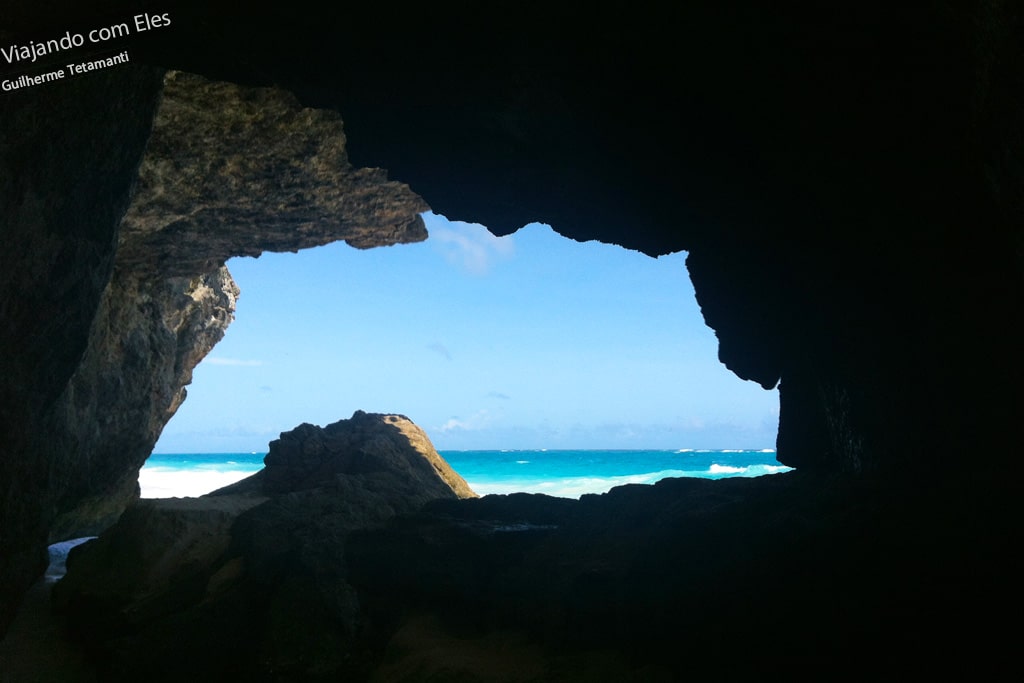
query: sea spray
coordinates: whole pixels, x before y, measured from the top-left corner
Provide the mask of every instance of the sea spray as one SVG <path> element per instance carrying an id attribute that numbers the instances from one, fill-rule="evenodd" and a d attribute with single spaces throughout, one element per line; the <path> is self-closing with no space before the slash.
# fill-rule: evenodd
<path id="1" fill-rule="evenodd" d="M 473 490 L 482 495 L 526 492 L 573 498 L 590 493 L 603 493 L 616 486 L 627 484 L 651 484 L 668 477 L 690 477 L 712 479 L 731 477 L 754 477 L 784 472 L 791 469 L 776 462 L 774 450 L 512 450 L 440 451 L 448 463 L 465 478 Z M 230 453 L 226 454 L 154 454 L 139 475 L 143 497 L 197 496 L 227 485 L 252 474 L 262 467 L 263 453 Z"/>

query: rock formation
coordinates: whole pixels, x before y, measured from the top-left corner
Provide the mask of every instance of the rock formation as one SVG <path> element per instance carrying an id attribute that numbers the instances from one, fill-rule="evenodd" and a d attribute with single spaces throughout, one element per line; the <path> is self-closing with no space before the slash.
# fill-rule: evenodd
<path id="1" fill-rule="evenodd" d="M 90 644 L 103 680 L 173 679 L 180 674 L 205 680 L 243 676 L 251 680 L 314 679 L 367 666 L 352 646 L 366 626 L 358 596 L 346 580 L 346 544 L 349 533 L 377 528 L 397 514 L 412 514 L 431 501 L 476 498 L 464 480 L 447 465 L 421 430 L 404 416 L 359 413 L 323 428 L 303 424 L 272 442 L 262 471 L 229 487 L 200 498 L 143 500 L 130 507 L 113 528 L 69 556 L 69 573 L 55 591 L 56 608 L 70 614 L 71 625 Z"/>
<path id="2" fill-rule="evenodd" d="M 119 485 L 130 484 L 130 467 L 115 463 L 91 462 L 68 452 L 65 431 L 75 442 L 96 433 L 99 422 L 88 418 L 66 430 L 52 431 L 66 390 L 84 354 L 102 298 L 112 276 L 118 235 L 117 226 L 127 206 L 159 97 L 161 74 L 151 69 L 128 68 L 68 84 L 69 88 L 4 95 L 1 186 L 3 248 L 0 252 L 0 279 L 4 291 L 0 332 L 0 423 L 4 451 L 0 466 L 0 574 L 5 578 L 0 589 L 0 624 L 7 624 L 20 594 L 45 567 L 44 547 L 60 501 L 70 489 L 81 488 L 69 501 L 75 506 L 87 495 L 103 495 Z M 93 466 L 113 471 L 115 478 L 91 485 Z M 107 97 L 115 90 L 119 98 Z"/>
<path id="3" fill-rule="evenodd" d="M 423 431 L 404 416 L 367 414 L 358 410 L 351 419 L 339 421 L 324 428 L 303 424 L 272 442 L 265 460 L 266 467 L 258 474 L 211 495 L 255 491 L 266 495 L 325 487 L 338 474 L 349 479 L 362 476 L 375 477 L 377 472 L 384 472 L 395 478 L 395 473 L 407 472 L 408 476 L 389 486 L 403 485 L 407 489 L 387 491 L 387 496 L 401 501 L 400 509 L 415 510 L 426 502 L 447 496 L 449 490 L 460 498 L 476 497 L 468 485 L 438 454 Z"/>
<path id="4" fill-rule="evenodd" d="M 421 199 L 378 169 L 355 169 L 348 163 L 341 121 L 335 113 L 304 109 L 287 92 L 247 88 L 172 72 L 166 75 L 129 67 L 104 80 L 82 81 L 71 93 L 92 110 L 78 120 L 56 120 L 48 125 L 67 128 L 66 185 L 84 188 L 57 201 L 43 201 L 50 179 L 33 179 L 37 166 L 24 160 L 41 154 L 26 137 L 4 157 L 9 176 L 5 232 L 12 240 L 4 270 L 16 295 L 5 318 L 4 358 L 28 357 L 5 374 L 4 422 L 10 456 L 3 460 L 4 555 L 1 560 L 16 579 L 2 590 L 16 590 L 46 563 L 40 552 L 45 542 L 95 533 L 112 523 L 138 491 L 137 474 L 165 425 L 183 400 L 193 369 L 225 333 L 239 292 L 223 263 L 232 256 L 298 249 L 343 240 L 360 248 L 422 240 L 427 236 L 419 213 L 427 208 Z M 55 92 L 16 94 L 13 124 L 28 128 L 31 117 L 60 109 L 46 99 Z M 37 245 L 53 223 L 76 235 L 105 234 L 106 243 L 71 247 L 50 237 L 52 256 Z M 107 148 L 123 154 L 118 201 L 100 212 L 90 205 L 115 189 L 115 176 L 90 170 L 96 159 L 119 160 Z M 123 108 L 116 125 L 96 116 L 106 96 Z M 74 279 L 86 277 L 93 293 L 86 306 L 67 298 L 84 289 Z M 37 302 L 20 292 L 50 292 L 56 286 L 70 294 Z M 61 305 L 80 316 L 73 341 L 62 327 L 71 324 Z M 133 86 L 150 100 L 149 115 L 130 99 Z M 45 382 L 33 391 L 27 368 L 38 367 Z M 126 147 L 129 136 L 119 128 L 134 121 L 135 147 Z M 92 127 L 110 126 L 111 141 L 96 137 Z M 88 190 L 74 174 L 105 184 Z M 116 247 L 116 258 L 101 263 L 98 255 Z"/>
<path id="5" fill-rule="evenodd" d="M 68 577 L 55 589 L 56 600 L 96 665 L 101 681 L 216 681 L 230 675 L 256 681 L 388 680 L 563 681 L 726 679 L 747 680 L 775 671 L 800 680 L 831 678 L 839 661 L 843 677 L 867 678 L 881 666 L 931 675 L 968 664 L 973 675 L 991 679 L 1015 664 L 1014 634 L 988 618 L 1021 568 L 1013 550 L 998 538 L 1009 501 L 993 501 L 982 511 L 941 505 L 957 496 L 976 498 L 969 485 L 907 494 L 897 489 L 797 472 L 754 480 L 665 479 L 652 486 L 629 485 L 574 500 L 527 494 L 476 498 L 456 495 L 436 472 L 440 462 L 405 437 L 415 427 L 400 417 L 357 415 L 322 430 L 305 424 L 273 442 L 265 471 L 215 494 L 188 500 L 144 501 L 130 508 L 112 530 L 71 554 Z M 985 642 L 983 658 L 968 643 Z"/>
<path id="6" fill-rule="evenodd" d="M 388 240 L 423 238 L 414 215 L 426 206 L 405 187 L 342 165 L 335 114 L 302 112 L 297 102 L 344 116 L 348 154 L 357 165 L 384 168 L 450 218 L 476 221 L 501 234 L 540 219 L 571 239 L 598 239 L 655 254 L 684 249 L 705 320 L 717 332 L 720 359 L 741 377 L 780 388 L 779 458 L 832 493 L 833 476 L 860 478 L 906 504 L 897 515 L 865 516 L 855 494 L 844 511 L 818 517 L 814 503 L 793 523 L 866 552 L 833 552 L 831 563 L 815 564 L 816 542 L 803 537 L 782 555 L 788 598 L 756 606 L 796 610 L 810 621 L 832 587 L 884 573 L 886 550 L 899 552 L 906 578 L 935 561 L 942 569 L 911 602 L 865 602 L 862 592 L 834 591 L 859 618 L 837 609 L 795 635 L 793 648 L 822 646 L 827 633 L 841 634 L 855 654 L 835 645 L 832 660 L 882 661 L 872 623 L 896 624 L 888 632 L 931 634 L 948 596 L 982 594 L 976 604 L 996 608 L 1000 587 L 1013 596 L 1000 552 L 1020 534 L 1003 503 L 1013 500 L 1024 366 L 1019 329 L 1024 306 L 1024 20 L 1015 4 L 979 1 L 901 5 L 871 0 L 825 11 L 756 3 L 685 3 L 669 10 L 633 4 L 611 14 L 548 3 L 466 8 L 465 3 L 434 3 L 396 13 L 391 6 L 296 2 L 239 13 L 235 4 L 213 0 L 196 9 L 165 0 L 173 26 L 129 41 L 133 64 L 10 94 L 0 100 L 0 506 L 0 626 L 44 560 L 43 546 L 56 519 L 65 533 L 110 518 L 131 495 L 133 476 L 197 360 L 230 316 L 231 287 L 217 269 L 229 255 L 343 239 L 369 246 L 356 221 Z M 142 5 L 112 0 L 104 17 L 82 2 L 47 5 L 16 0 L 5 6 L 5 45 L 137 13 Z M 165 67 L 250 86 L 280 86 L 298 99 L 174 76 L 160 105 Z M 930 540 L 901 554 L 899 528 Z M 963 533 L 947 534 L 950 508 L 964 513 Z M 688 545 L 662 527 L 651 543 Z M 268 133 L 281 143 L 279 157 L 261 155 Z M 336 210 L 354 211 L 358 220 L 321 221 Z M 946 638 L 941 654 L 973 660 Z M 716 620 L 723 637 L 747 632 Z M 298 166 L 309 172 L 309 188 L 296 186 Z M 333 235 L 308 236 L 305 231 L 326 223 Z M 713 496 L 695 518 L 714 518 Z M 263 110 L 280 114 L 278 126 L 259 119 Z M 738 593 L 732 613 L 740 614 L 748 593 Z M 284 244 L 275 226 L 302 239 Z M 658 525 L 658 518 L 634 517 L 635 525 Z"/>

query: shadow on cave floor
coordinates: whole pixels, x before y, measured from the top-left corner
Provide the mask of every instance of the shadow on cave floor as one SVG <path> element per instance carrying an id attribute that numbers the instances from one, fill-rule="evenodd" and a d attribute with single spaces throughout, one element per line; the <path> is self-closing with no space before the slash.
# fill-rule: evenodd
<path id="1" fill-rule="evenodd" d="M 153 680 L 216 680 L 225 666 L 241 667 L 252 680 L 279 680 L 258 667 L 267 627 L 280 636 L 283 625 L 315 653 L 317 632 L 325 643 L 347 642 L 358 663 L 326 659 L 355 680 L 504 680 L 675 680 L 689 675 L 752 676 L 786 672 L 797 680 L 831 680 L 882 672 L 898 677 L 918 673 L 999 674 L 1012 665 L 1013 637 L 994 617 L 1012 604 L 1019 561 L 1007 540 L 1014 531 L 1008 500 L 991 496 L 992 487 L 952 481 L 918 489 L 795 472 L 752 480 L 667 479 L 651 486 L 632 485 L 577 501 L 526 494 L 434 502 L 379 527 L 352 533 L 345 543 L 343 576 L 359 595 L 360 635 L 339 640 L 319 600 L 295 589 L 297 580 L 324 587 L 321 574 L 286 574 L 282 582 L 298 600 L 295 619 L 273 625 L 245 610 L 190 609 L 131 635 L 132 671 L 155 671 Z M 326 537 L 313 519 L 303 554 L 317 554 Z M 287 680 L 329 680 L 297 666 Z M 224 634 L 243 635 L 227 640 L 239 649 L 225 656 Z M 281 606 L 267 605 L 282 619 Z"/>
<path id="2" fill-rule="evenodd" d="M 66 637 L 66 618 L 52 614 L 51 593 L 54 582 L 64 574 L 64 555 L 54 558 L 51 553 L 51 563 L 44 577 L 40 578 L 28 591 L 17 614 L 8 631 L 0 641 L 0 670 L 4 683 L 93 683 L 98 681 L 96 668 L 89 664 L 85 649 L 81 644 Z"/>

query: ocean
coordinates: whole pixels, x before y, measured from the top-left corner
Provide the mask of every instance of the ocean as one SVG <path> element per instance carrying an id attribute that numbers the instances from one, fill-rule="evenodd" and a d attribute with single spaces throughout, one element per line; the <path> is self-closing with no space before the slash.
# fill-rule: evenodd
<path id="1" fill-rule="evenodd" d="M 589 493 L 602 493 L 621 484 L 651 484 L 666 477 L 695 477 L 711 479 L 730 477 L 753 477 L 783 472 L 791 469 L 778 463 L 773 450 L 512 450 L 444 451 L 439 452 L 479 495 L 525 492 L 572 498 Z M 139 474 L 142 498 L 199 496 L 248 476 L 262 468 L 264 453 L 194 453 L 190 454 L 153 454 Z"/>

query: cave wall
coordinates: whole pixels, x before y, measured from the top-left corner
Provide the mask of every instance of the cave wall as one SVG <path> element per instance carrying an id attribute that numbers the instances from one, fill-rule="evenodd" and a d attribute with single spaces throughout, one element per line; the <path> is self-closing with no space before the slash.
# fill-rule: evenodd
<path id="1" fill-rule="evenodd" d="M 64 462 L 56 487 L 61 495 L 49 533 L 49 542 L 97 534 L 117 520 L 126 505 L 138 497 L 138 474 L 166 423 L 184 400 L 194 367 L 223 336 L 232 319 L 239 290 L 224 266 L 188 279 L 118 267 L 105 291 L 93 325 L 86 352 L 66 388 L 47 417 L 45 432 L 52 459 Z"/>
<path id="2" fill-rule="evenodd" d="M 21 593 L 46 566 L 45 542 L 67 475 L 68 454 L 53 452 L 46 427 L 55 407 L 86 350 L 91 326 L 113 270 L 118 223 L 126 210 L 159 95 L 161 74 L 153 69 L 127 68 L 68 84 L 67 88 L 36 91 L 30 94 L 5 93 L 0 130 L 0 229 L 4 247 L 0 252 L 0 401 L 0 449 L 0 577 L 0 624 L 5 626 Z"/>
<path id="3" fill-rule="evenodd" d="M 2 462 L 5 575 L 12 576 L 0 616 L 7 618 L 15 597 L 45 565 L 45 543 L 95 533 L 109 526 L 138 494 L 138 474 L 163 428 L 184 399 L 195 366 L 222 337 L 233 316 L 239 291 L 224 265 L 228 257 L 307 248 L 343 239 L 359 249 L 425 239 L 426 233 L 420 213 L 428 208 L 422 199 L 378 169 L 355 169 L 348 163 L 340 118 L 336 113 L 304 109 L 285 91 L 247 88 L 179 73 L 149 69 L 134 77 L 147 86 L 148 108 L 126 101 L 121 116 L 135 125 L 137 145 L 121 153 L 119 139 L 90 138 L 90 129 L 71 131 L 98 144 L 51 163 L 69 169 L 68 187 L 76 188 L 77 174 L 96 178 L 96 160 L 116 149 L 125 159 L 121 177 L 100 177 L 97 198 L 121 209 L 103 214 L 79 201 L 65 211 L 104 219 L 105 245 L 91 245 L 95 257 L 54 256 L 31 244 L 4 254 L 11 260 L 5 309 L 9 373 L 4 373 L 4 408 L 3 422 L 6 447 Z M 10 211 L 4 237 L 35 240 L 64 228 L 65 215 L 29 219 Z M 102 111 L 99 103 L 128 86 L 121 80 L 81 80 L 86 105 Z M 30 280 L 41 272 L 60 279 L 55 285 L 83 297 L 71 281 L 85 278 L 93 288 L 88 308 L 48 284 Z M 13 179 L 46 169 L 12 152 L 6 159 Z M 42 201 L 16 184 L 7 191 L 26 193 L 6 206 L 37 212 Z M 24 97 L 24 117 L 37 116 L 56 106 L 44 97 Z M 39 182 L 57 208 L 63 188 Z M 27 381 L 34 367 L 51 383 Z M 120 205 L 108 197 L 115 183 L 120 182 Z M 57 352 L 69 353 L 57 370 Z M 36 136 L 24 141 L 45 147 Z"/>
<path id="4" fill-rule="evenodd" d="M 217 270 L 228 256 L 347 239 L 359 246 L 424 237 L 413 215 L 427 205 L 404 191 L 404 182 L 449 218 L 481 222 L 500 235 L 539 219 L 574 240 L 600 239 L 654 255 L 684 249 L 705 320 L 718 336 L 720 360 L 740 376 L 780 390 L 779 459 L 800 469 L 886 476 L 950 472 L 966 456 L 997 473 L 1016 468 L 1009 454 L 1020 417 L 1020 325 L 1024 276 L 1024 19 L 1013 3 L 872 3 L 809 10 L 770 8 L 759 3 L 696 3 L 670 9 L 639 6 L 587 16 L 562 5 L 495 4 L 480 13 L 446 2 L 399 12 L 367 6 L 324 9 L 302 1 L 241 14 L 227 3 L 209 3 L 201 10 L 166 1 L 174 26 L 130 43 L 134 61 L 254 86 L 279 85 L 297 97 L 170 76 L 177 93 L 157 109 L 160 72 L 131 67 L 3 97 L 1 145 L 4 253 L 0 254 L 2 485 L 3 573 L 14 596 L 41 561 L 40 545 L 52 520 L 93 496 L 130 495 L 131 477 L 182 394 L 177 390 L 230 317 L 231 284 Z M 49 35 L 56 15 L 72 26 L 145 9 L 115 0 L 98 9 L 59 3 L 44 18 L 27 3 L 15 2 L 8 17 L 15 36 Z M 106 390 L 129 361 L 153 371 L 118 403 Z M 178 338 L 173 317 L 219 320 L 195 339 Z M 83 464 L 85 486 L 68 488 L 72 462 Z M 303 173 L 340 167 L 345 171 L 310 181 Z M 287 141 L 263 155 L 265 139 Z"/>
<path id="5" fill-rule="evenodd" d="M 1021 414 L 1018 322 L 1024 309 L 1023 17 L 1012 2 L 869 3 L 841 7 L 779 8 L 757 3 L 686 3 L 669 9 L 641 4 L 626 9 L 582 11 L 562 4 L 498 3 L 472 13 L 456 2 L 389 13 L 364 6 L 315 11 L 303 5 L 239 16 L 215 7 L 182 16 L 179 38 L 191 48 L 171 54 L 149 45 L 154 59 L 244 82 L 281 84 L 309 105 L 337 109 L 344 116 L 354 162 L 388 169 L 450 218 L 475 221 L 502 235 L 539 220 L 574 240 L 598 239 L 654 255 L 687 249 L 688 266 L 705 319 L 719 338 L 719 359 L 739 376 L 780 390 L 779 459 L 804 469 L 916 476 L 923 460 L 947 470 L 966 452 L 1003 451 Z M 1013 464 L 997 458 L 992 470 Z"/>
<path id="6" fill-rule="evenodd" d="M 510 18 L 514 37 L 483 49 L 471 36 L 437 58 L 437 67 L 471 74 L 431 93 L 412 74 L 395 77 L 427 107 L 393 107 L 389 128 L 371 117 L 396 80 L 379 78 L 375 98 L 338 97 L 353 139 L 352 155 L 365 154 L 423 192 L 437 212 L 475 219 L 502 233 L 532 219 L 548 221 L 562 234 L 581 240 L 596 238 L 654 254 L 683 248 L 705 320 L 719 337 L 719 358 L 741 377 L 780 388 L 779 460 L 804 469 L 920 475 L 922 462 L 946 471 L 967 453 L 1004 451 L 1013 438 L 1005 426 L 1019 422 L 1021 284 L 1022 177 L 1022 17 L 1009 3 L 867 4 L 800 10 L 731 3 L 727 9 L 692 4 L 663 13 L 642 6 L 593 27 L 576 24 L 574 14 L 556 12 L 541 21 L 534 15 Z M 427 150 L 480 187 L 470 203 L 408 150 Z M 471 80 L 479 72 L 451 54 L 457 49 L 503 68 L 491 82 Z M 468 103 L 472 97 L 485 104 L 471 114 L 467 103 L 454 123 L 429 115 L 442 101 Z M 993 469 L 1013 466 L 1008 459 L 996 458 Z"/>
<path id="7" fill-rule="evenodd" d="M 509 38 L 495 37 L 495 26 L 471 20 L 463 32 L 429 23 L 443 37 L 425 40 L 429 66 L 458 76 L 428 87 L 423 71 L 405 69 L 399 56 L 386 68 L 337 78 L 334 94 L 353 138 L 352 154 L 388 168 L 423 193 L 435 210 L 451 217 L 478 220 L 500 234 L 536 219 L 577 240 L 599 239 L 654 254 L 686 248 L 690 272 L 706 322 L 718 334 L 720 359 L 740 377 L 780 388 L 779 459 L 798 468 L 905 476 L 953 469 L 966 454 L 1007 452 L 1020 416 L 1022 273 L 1021 269 L 1024 33 L 1019 9 L 1005 3 L 868 3 L 814 10 L 731 3 L 726 8 L 691 2 L 669 11 L 637 6 L 591 25 L 567 9 L 540 16 L 526 11 L 501 18 Z M 1013 468 L 1012 459 L 997 457 L 979 467 Z M 308 97 L 328 98 L 321 87 L 307 86 Z M 383 121 L 378 113 L 384 101 L 392 105 Z M 421 159 L 439 159 L 443 174 Z"/>

